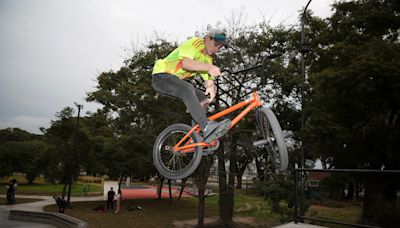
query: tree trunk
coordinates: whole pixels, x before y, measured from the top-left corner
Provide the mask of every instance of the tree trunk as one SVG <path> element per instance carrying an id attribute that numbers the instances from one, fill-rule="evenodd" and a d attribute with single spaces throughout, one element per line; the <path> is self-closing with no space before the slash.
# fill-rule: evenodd
<path id="1" fill-rule="evenodd" d="M 205 188 L 199 186 L 198 191 L 198 197 L 199 202 L 198 211 L 198 220 L 197 227 L 202 227 L 204 226 L 205 208 Z"/>
<path id="2" fill-rule="evenodd" d="M 381 176 L 375 175 L 377 176 L 369 176 L 368 181 L 365 186 L 365 194 L 363 202 L 363 207 L 362 216 L 361 220 L 363 224 L 376 225 L 386 227 L 400 227 L 400 212 L 396 205 L 397 201 L 398 179 L 389 176 L 385 178 Z"/>
<path id="3" fill-rule="evenodd" d="M 158 177 L 159 183 L 157 187 L 157 191 L 158 199 L 161 200 L 162 198 L 162 189 L 164 180 L 164 176 L 163 178 L 162 176 L 158 174 Z"/>
<path id="4" fill-rule="evenodd" d="M 236 176 L 237 182 L 236 188 L 238 189 L 242 189 L 242 176 L 243 174 L 242 173 L 238 173 Z"/>
<path id="5" fill-rule="evenodd" d="M 221 151 L 218 157 L 218 162 L 219 184 L 219 205 L 220 227 L 230 227 L 234 226 L 233 218 L 234 196 L 234 185 L 236 170 L 236 134 L 232 135 L 230 150 L 230 161 L 228 181 L 227 178 L 225 166 L 225 158 L 224 151 Z"/>
<path id="6" fill-rule="evenodd" d="M 384 189 L 385 201 L 383 217 L 383 227 L 388 227 L 392 228 L 396 227 L 396 228 L 400 227 L 400 201 L 397 196 L 397 191 L 400 189 L 399 180 L 398 176 L 391 178 L 390 175 L 387 179 L 387 184 Z"/>
<path id="7" fill-rule="evenodd" d="M 181 186 L 178 198 L 177 200 L 179 201 L 180 200 L 183 193 L 184 189 L 186 185 L 186 183 L 188 179 L 189 178 L 184 178 L 181 183 Z"/>
<path id="8" fill-rule="evenodd" d="M 363 208 L 361 221 L 364 224 L 374 225 L 373 224 L 377 225 L 381 224 L 382 212 L 379 208 L 379 203 L 382 199 L 381 200 L 382 196 L 381 194 L 382 190 L 381 182 L 380 184 L 379 181 L 374 180 L 374 182 L 372 179 L 366 183 L 365 188 L 365 193 L 363 203 Z"/>
<path id="9" fill-rule="evenodd" d="M 264 181 L 264 170 L 263 166 L 264 168 L 263 162 L 261 162 L 261 156 L 257 157 L 256 155 L 255 160 L 256 164 L 257 174 L 258 179 L 262 181 L 263 179 Z"/>
<path id="10" fill-rule="evenodd" d="M 213 163 L 213 156 L 209 156 L 207 157 L 203 157 L 201 162 L 197 170 L 194 178 L 198 187 L 198 197 L 199 201 L 198 212 L 199 212 L 198 217 L 198 222 L 197 227 L 203 227 L 204 225 L 205 209 L 205 198 L 206 200 L 205 192 L 207 180 L 209 176 L 209 172 L 211 167 Z"/>
<path id="11" fill-rule="evenodd" d="M 361 193 L 362 193 L 364 189 L 364 185 L 360 183 L 357 183 L 356 186 L 356 200 L 359 200 L 361 197 Z"/>
<path id="12" fill-rule="evenodd" d="M 348 200 L 353 200 L 354 196 L 355 189 L 355 185 L 354 182 L 349 182 L 348 184 L 347 195 L 344 197 Z"/>
<path id="13" fill-rule="evenodd" d="M 225 166 L 225 158 L 224 151 L 219 149 L 218 163 L 219 185 L 219 221 L 221 225 L 221 227 L 226 227 L 228 223 L 232 223 L 232 214 L 233 208 L 230 208 L 231 203 L 230 205 L 231 198 L 233 198 L 231 193 L 229 191 Z"/>
<path id="14" fill-rule="evenodd" d="M 67 186 L 67 182 L 65 182 L 64 185 L 62 195 L 63 200 L 65 197 L 66 190 Z"/>

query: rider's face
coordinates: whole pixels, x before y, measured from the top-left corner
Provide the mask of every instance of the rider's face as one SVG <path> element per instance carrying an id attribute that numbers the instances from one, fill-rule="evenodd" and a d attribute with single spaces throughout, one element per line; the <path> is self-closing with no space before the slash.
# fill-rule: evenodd
<path id="1" fill-rule="evenodd" d="M 210 56 L 215 54 L 219 52 L 223 45 L 220 44 L 215 41 L 215 40 L 208 37 L 206 37 L 205 44 L 208 56 L 209 54 Z"/>

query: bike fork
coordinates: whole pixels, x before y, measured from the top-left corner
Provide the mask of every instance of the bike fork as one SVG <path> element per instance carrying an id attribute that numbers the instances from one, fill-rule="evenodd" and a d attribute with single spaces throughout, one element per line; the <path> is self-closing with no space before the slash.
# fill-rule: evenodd
<path id="1" fill-rule="evenodd" d="M 262 121 L 260 114 L 260 107 L 257 107 L 255 111 L 256 115 L 257 126 L 262 134 L 263 138 L 265 135 L 265 129 L 263 129 L 263 125 Z M 256 147 L 260 147 L 269 143 L 267 139 L 264 138 L 253 142 L 253 146 Z"/>

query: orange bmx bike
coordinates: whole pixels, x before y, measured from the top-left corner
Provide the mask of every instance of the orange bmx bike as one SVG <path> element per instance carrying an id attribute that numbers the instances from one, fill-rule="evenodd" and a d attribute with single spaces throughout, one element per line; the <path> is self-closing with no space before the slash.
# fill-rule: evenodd
<path id="1" fill-rule="evenodd" d="M 208 143 L 204 141 L 200 133 L 200 129 L 199 125 L 191 126 L 179 123 L 171 125 L 162 131 L 157 138 L 154 144 L 153 151 L 153 161 L 156 168 L 161 175 L 168 179 L 182 179 L 188 177 L 196 170 L 200 163 L 203 155 L 207 155 L 214 152 L 218 148 L 220 144 L 218 139 Z M 224 110 L 209 117 L 210 120 L 216 120 L 239 109 L 243 109 L 238 115 L 233 118 L 229 130 L 233 127 L 251 111 L 255 109 L 257 123 L 260 139 L 252 144 L 257 147 L 265 146 L 271 159 L 273 167 L 277 170 L 282 171 L 286 170 L 288 163 L 287 147 L 284 138 L 280 125 L 275 115 L 270 108 L 266 107 L 261 99 L 257 90 L 253 90 L 252 94 L 250 99 L 243 101 Z M 261 66 L 261 64 L 246 69 L 235 72 L 229 72 L 235 74 Z M 268 59 L 272 58 L 271 55 Z"/>

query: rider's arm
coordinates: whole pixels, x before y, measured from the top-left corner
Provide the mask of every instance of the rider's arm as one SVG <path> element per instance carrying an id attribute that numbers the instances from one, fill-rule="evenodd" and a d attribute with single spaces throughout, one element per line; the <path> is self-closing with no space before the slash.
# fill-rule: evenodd
<path id="1" fill-rule="evenodd" d="M 208 72 L 209 75 L 213 77 L 216 77 L 220 75 L 221 74 L 220 70 L 217 66 L 210 64 L 206 63 L 202 63 L 198 61 L 185 57 L 182 62 L 182 66 L 184 70 L 191 71 L 201 71 Z"/>

